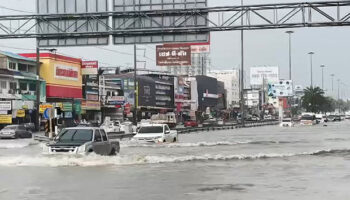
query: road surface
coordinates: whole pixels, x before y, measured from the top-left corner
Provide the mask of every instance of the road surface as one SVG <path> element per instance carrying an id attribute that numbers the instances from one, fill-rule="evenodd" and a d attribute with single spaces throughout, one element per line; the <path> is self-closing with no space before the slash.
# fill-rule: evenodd
<path id="1" fill-rule="evenodd" d="M 281 128 L 277 126 L 271 126 L 180 135 L 180 142 L 172 144 L 157 144 L 149 145 L 130 142 L 122 142 L 120 155 L 113 157 L 106 157 L 91 155 L 85 157 L 45 156 L 41 154 L 41 145 L 30 140 L 0 140 L 0 200 L 22 199 L 40 200 L 102 199 L 106 200 L 125 199 L 150 199 L 154 200 L 175 199 L 231 199 L 283 199 L 298 200 L 324 199 L 341 200 L 350 198 L 349 184 L 350 180 L 350 121 L 340 123 L 329 123 L 328 127 L 321 126 L 307 127 Z"/>

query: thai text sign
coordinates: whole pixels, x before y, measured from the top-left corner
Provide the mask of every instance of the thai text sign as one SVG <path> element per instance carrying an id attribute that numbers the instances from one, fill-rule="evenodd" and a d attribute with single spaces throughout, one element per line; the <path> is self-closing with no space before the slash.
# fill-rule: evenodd
<path id="1" fill-rule="evenodd" d="M 263 85 L 265 81 L 265 83 L 278 82 L 279 80 L 279 68 L 277 67 L 254 67 L 250 68 L 250 84 L 253 85 Z"/>
<path id="2" fill-rule="evenodd" d="M 0 115 L 0 124 L 12 124 L 12 115 Z"/>
<path id="3" fill-rule="evenodd" d="M 71 66 L 55 65 L 54 77 L 57 79 L 68 80 L 78 81 L 79 78 L 78 77 L 79 74 L 78 69 L 79 68 Z"/>
<path id="4" fill-rule="evenodd" d="M 157 65 L 160 66 L 190 66 L 191 64 L 191 46 L 189 45 L 178 46 L 174 45 L 158 45 L 156 48 L 156 55 Z"/>
<path id="5" fill-rule="evenodd" d="M 0 110 L 4 110 L 2 111 L 6 110 L 5 111 L 13 109 L 12 108 L 12 106 L 11 101 L 0 101 Z"/>
<path id="6" fill-rule="evenodd" d="M 98 74 L 98 61 L 82 61 L 82 75 L 94 75 Z"/>

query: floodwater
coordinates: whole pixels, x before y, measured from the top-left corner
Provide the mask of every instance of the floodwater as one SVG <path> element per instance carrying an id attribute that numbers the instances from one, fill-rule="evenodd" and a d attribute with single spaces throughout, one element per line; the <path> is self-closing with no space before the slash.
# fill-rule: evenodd
<path id="1" fill-rule="evenodd" d="M 329 123 L 327 127 L 321 125 L 305 127 L 281 128 L 277 126 L 207 132 L 180 135 L 178 143 L 145 145 L 127 141 L 122 142 L 120 155 L 112 157 L 106 157 L 95 155 L 90 155 L 85 157 L 47 156 L 41 154 L 41 144 L 28 139 L 22 140 L 0 140 L 0 200 L 24 199 L 29 200 L 43 200 L 102 199 L 106 200 L 125 199 L 150 199 L 154 200 L 175 199 L 231 199 L 270 199 L 340 200 L 349 199 L 350 195 L 349 185 L 350 179 L 350 122 L 339 123 Z"/>

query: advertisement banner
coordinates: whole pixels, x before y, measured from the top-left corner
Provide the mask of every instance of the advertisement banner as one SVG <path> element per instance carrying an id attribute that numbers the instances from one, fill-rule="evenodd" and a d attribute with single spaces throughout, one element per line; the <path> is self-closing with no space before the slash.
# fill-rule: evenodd
<path id="1" fill-rule="evenodd" d="M 271 83 L 278 82 L 279 80 L 279 68 L 277 67 L 254 67 L 250 68 L 250 84 L 253 85 L 263 85 L 265 80 L 265 83 Z"/>
<path id="2" fill-rule="evenodd" d="M 55 79 L 68 80 L 74 81 L 78 81 L 79 79 L 79 69 L 76 67 L 70 66 L 66 66 L 57 64 L 55 65 L 54 66 L 54 75 Z"/>
<path id="3" fill-rule="evenodd" d="M 83 110 L 99 110 L 101 109 L 101 105 L 100 102 L 96 101 L 82 101 L 82 104 L 81 105 Z"/>
<path id="4" fill-rule="evenodd" d="M 111 96 L 107 97 L 107 104 L 110 105 L 124 105 L 125 101 L 125 97 L 123 96 Z"/>
<path id="5" fill-rule="evenodd" d="M 186 45 L 184 44 L 183 46 L 171 45 L 157 45 L 156 48 L 156 57 L 157 65 L 160 66 L 191 66 L 191 47 L 190 45 Z"/>
<path id="6" fill-rule="evenodd" d="M 282 80 L 276 83 L 272 83 L 268 84 L 268 96 L 275 97 L 286 97 L 293 96 L 293 82 L 290 80 Z"/>
<path id="7" fill-rule="evenodd" d="M 191 53 L 210 53 L 210 45 L 191 45 Z"/>
<path id="8" fill-rule="evenodd" d="M 12 115 L 0 115 L 0 124 L 12 124 Z"/>
<path id="9" fill-rule="evenodd" d="M 12 105 L 11 101 L 0 101 L 0 110 L 5 111 L 11 110 L 12 109 Z"/>
<path id="10" fill-rule="evenodd" d="M 39 110 L 40 113 L 44 113 L 44 111 L 48 108 L 53 108 L 53 105 L 49 104 L 42 104 L 44 105 L 40 105 Z"/>
<path id="11" fill-rule="evenodd" d="M 25 117 L 25 110 L 21 109 L 22 110 L 17 110 L 17 112 L 16 116 L 21 118 Z"/>
<path id="12" fill-rule="evenodd" d="M 82 61 L 82 75 L 94 75 L 98 74 L 98 61 Z"/>

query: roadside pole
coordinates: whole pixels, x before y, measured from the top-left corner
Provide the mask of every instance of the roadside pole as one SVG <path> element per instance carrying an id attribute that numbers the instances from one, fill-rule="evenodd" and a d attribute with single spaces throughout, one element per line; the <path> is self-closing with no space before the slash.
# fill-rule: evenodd
<path id="1" fill-rule="evenodd" d="M 36 66 L 36 76 L 37 74 L 36 81 L 36 110 L 37 112 L 35 114 L 35 127 L 36 131 L 40 131 L 40 111 L 40 53 L 39 44 L 39 40 L 36 40 Z"/>
<path id="2" fill-rule="evenodd" d="M 137 47 L 135 42 L 134 47 L 134 122 L 136 126 L 137 124 Z"/>

